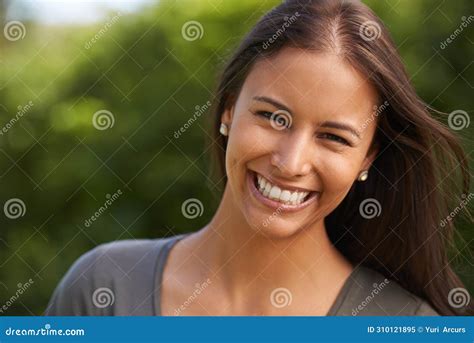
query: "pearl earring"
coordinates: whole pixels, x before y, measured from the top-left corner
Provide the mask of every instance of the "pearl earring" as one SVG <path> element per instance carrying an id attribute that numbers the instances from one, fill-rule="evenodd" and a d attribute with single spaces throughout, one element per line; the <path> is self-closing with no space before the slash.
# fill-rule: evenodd
<path id="1" fill-rule="evenodd" d="M 366 181 L 368 178 L 368 172 L 369 171 L 365 170 L 363 171 L 359 174 L 358 181 Z"/>
<path id="2" fill-rule="evenodd" d="M 222 135 L 224 136 L 228 136 L 228 128 L 226 124 L 222 123 L 221 122 L 220 130 L 219 130 Z"/>

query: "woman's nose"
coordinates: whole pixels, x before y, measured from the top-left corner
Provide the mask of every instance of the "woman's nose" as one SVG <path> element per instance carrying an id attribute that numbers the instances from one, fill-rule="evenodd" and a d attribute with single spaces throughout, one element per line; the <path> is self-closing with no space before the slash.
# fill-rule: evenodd
<path id="1" fill-rule="evenodd" d="M 310 152 L 311 147 L 307 138 L 302 134 L 297 135 L 295 134 L 282 139 L 280 143 L 271 156 L 271 163 L 280 170 L 281 174 L 287 177 L 291 177 L 307 175 L 312 169 Z"/>

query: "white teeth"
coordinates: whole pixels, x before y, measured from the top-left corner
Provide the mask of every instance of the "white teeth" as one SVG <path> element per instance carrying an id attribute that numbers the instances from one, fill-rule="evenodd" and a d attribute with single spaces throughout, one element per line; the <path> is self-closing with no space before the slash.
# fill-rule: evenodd
<path id="1" fill-rule="evenodd" d="M 308 192 L 296 192 L 298 191 L 293 192 L 288 190 L 282 190 L 277 186 L 273 185 L 267 180 L 263 177 L 257 173 L 258 188 L 261 194 L 266 197 L 286 204 L 297 205 L 302 203 L 304 198 L 310 193 Z"/>
<path id="2" fill-rule="evenodd" d="M 296 202 L 298 198 L 298 194 L 297 192 L 293 192 L 291 195 L 290 202 L 295 203 L 296 203 Z"/>
<path id="3" fill-rule="evenodd" d="M 269 196 L 269 197 L 274 199 L 277 200 L 279 199 L 281 193 L 281 189 L 279 187 L 275 186 L 274 185 L 271 189 Z"/>
<path id="4" fill-rule="evenodd" d="M 260 192 L 261 191 L 263 190 L 265 186 L 264 182 L 265 182 L 261 176 L 257 174 L 258 183 L 259 187 Z"/>
<path id="5" fill-rule="evenodd" d="M 266 183 L 265 189 L 264 190 L 262 194 L 266 197 L 268 197 L 269 193 L 270 193 L 270 189 L 272 188 L 270 183 Z"/>
<path id="6" fill-rule="evenodd" d="M 285 190 L 281 192 L 280 199 L 285 202 L 288 202 L 290 200 L 291 196 L 291 192 L 286 190 Z"/>

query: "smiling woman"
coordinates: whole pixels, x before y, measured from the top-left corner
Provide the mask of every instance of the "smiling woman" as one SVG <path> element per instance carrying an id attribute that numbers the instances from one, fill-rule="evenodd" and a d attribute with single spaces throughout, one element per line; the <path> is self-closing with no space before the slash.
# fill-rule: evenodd
<path id="1" fill-rule="evenodd" d="M 359 129 L 370 116 L 372 109 L 378 102 L 376 90 L 363 76 L 335 53 L 316 53 L 292 47 L 286 47 L 273 56 L 263 58 L 257 62 L 249 73 L 233 106 L 224 110 L 221 120 L 229 129 L 226 156 L 226 172 L 235 201 L 247 223 L 261 223 L 272 211 L 280 207 L 284 211 L 270 225 L 257 230 L 270 236 L 288 237 L 309 227 L 319 232 L 324 232 L 323 219 L 336 208 L 345 197 L 361 172 L 368 170 L 378 150 L 371 147 L 376 126 L 375 120 L 364 130 Z M 245 173 L 250 177 L 250 189 L 243 186 L 241 181 L 246 181 Z"/>
<path id="2" fill-rule="evenodd" d="M 452 200 L 469 191 L 469 173 L 465 153 L 450 130 L 431 116 L 422 100 L 416 95 L 388 32 L 372 11 L 359 1 L 320 0 L 302 1 L 291 0 L 284 2 L 265 15 L 245 38 L 225 68 L 217 88 L 213 127 L 217 166 L 225 186 L 220 205 L 209 224 L 195 233 L 148 241 L 123 241 L 101 246 L 81 257 L 62 280 L 52 299 L 46 314 L 67 315 L 356 315 L 465 315 L 473 313 L 468 293 L 450 266 L 447 251 L 454 228 L 451 220 L 441 227 L 439 223 L 450 211 Z M 457 291 L 468 299 L 459 307 Z M 106 302 L 105 307 L 97 294 L 102 292 Z M 454 177 L 453 170 L 460 170 L 459 180 Z"/>

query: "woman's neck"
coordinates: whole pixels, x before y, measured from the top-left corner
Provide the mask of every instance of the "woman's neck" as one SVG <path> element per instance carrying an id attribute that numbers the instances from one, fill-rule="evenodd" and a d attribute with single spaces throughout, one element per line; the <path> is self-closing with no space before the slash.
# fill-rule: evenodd
<path id="1" fill-rule="evenodd" d="M 286 238 L 273 238 L 266 236 L 248 224 L 238 208 L 233 203 L 228 193 L 223 199 L 211 222 L 192 237 L 188 243 L 200 265 L 206 267 L 199 275 L 206 275 L 221 290 L 223 301 L 236 308 L 232 312 L 246 313 L 255 310 L 265 312 L 275 310 L 269 300 L 272 291 L 278 288 L 285 288 L 290 292 L 296 303 L 301 304 L 319 294 L 322 302 L 329 291 L 342 286 L 352 270 L 352 266 L 331 243 L 327 235 L 323 220 L 304 230 Z"/>

